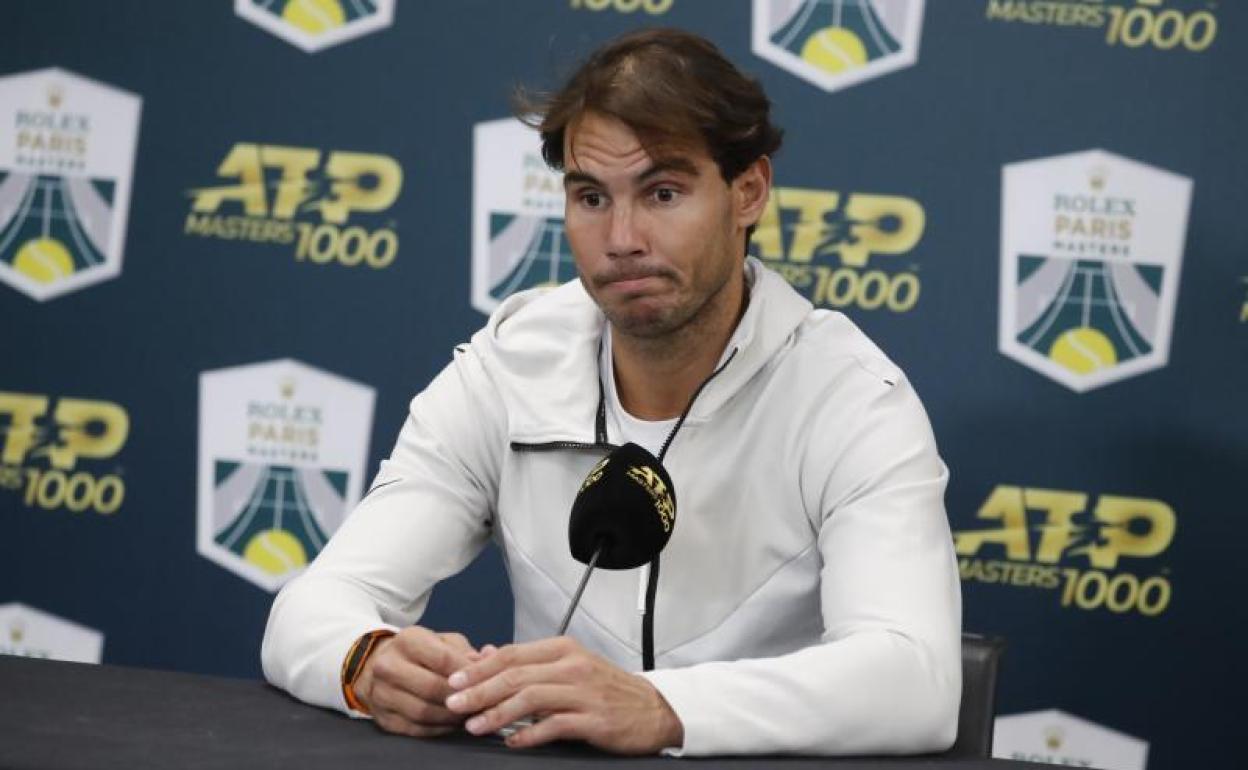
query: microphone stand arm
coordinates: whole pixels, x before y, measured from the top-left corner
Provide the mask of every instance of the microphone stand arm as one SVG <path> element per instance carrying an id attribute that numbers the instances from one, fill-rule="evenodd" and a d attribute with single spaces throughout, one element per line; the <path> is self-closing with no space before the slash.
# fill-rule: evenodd
<path id="1" fill-rule="evenodd" d="M 600 539 L 573 597 L 559 627 L 557 636 L 564 635 L 570 622 L 572 615 L 580 600 L 589 578 L 606 544 L 606 540 Z"/>

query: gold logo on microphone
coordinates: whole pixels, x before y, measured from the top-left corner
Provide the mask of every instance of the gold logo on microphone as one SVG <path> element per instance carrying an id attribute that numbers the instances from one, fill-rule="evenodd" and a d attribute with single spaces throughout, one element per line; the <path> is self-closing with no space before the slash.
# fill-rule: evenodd
<path id="1" fill-rule="evenodd" d="M 604 458 L 589 472 L 580 489 L 580 492 L 584 492 L 587 488 L 591 486 L 602 478 L 605 468 L 609 462 L 610 456 Z"/>
<path id="2" fill-rule="evenodd" d="M 630 466 L 627 475 L 644 487 L 651 497 L 661 521 L 665 532 L 670 532 L 675 519 L 675 509 L 674 502 L 670 493 L 662 479 L 652 468 L 644 466 Z"/>

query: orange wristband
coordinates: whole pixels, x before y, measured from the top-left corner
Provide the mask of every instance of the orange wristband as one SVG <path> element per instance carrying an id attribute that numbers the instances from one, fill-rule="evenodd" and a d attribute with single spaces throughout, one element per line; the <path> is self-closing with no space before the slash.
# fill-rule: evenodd
<path id="1" fill-rule="evenodd" d="M 344 698 L 347 704 L 351 709 L 367 715 L 372 714 L 363 703 L 359 700 L 354 691 L 354 685 L 364 667 L 365 663 L 380 641 L 395 635 L 393 631 L 387 630 L 375 630 L 360 637 L 352 646 L 344 659 L 340 675 Z"/>

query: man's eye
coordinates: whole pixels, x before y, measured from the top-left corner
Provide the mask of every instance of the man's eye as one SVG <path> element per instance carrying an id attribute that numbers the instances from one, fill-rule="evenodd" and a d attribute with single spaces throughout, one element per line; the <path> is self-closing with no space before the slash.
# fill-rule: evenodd
<path id="1" fill-rule="evenodd" d="M 663 187 L 653 189 L 652 194 L 653 199 L 660 203 L 673 203 L 677 198 L 678 192 L 671 188 Z"/>
<path id="2" fill-rule="evenodd" d="M 595 192 L 583 193 L 580 197 L 583 204 L 591 208 L 599 208 L 602 204 L 602 194 Z"/>

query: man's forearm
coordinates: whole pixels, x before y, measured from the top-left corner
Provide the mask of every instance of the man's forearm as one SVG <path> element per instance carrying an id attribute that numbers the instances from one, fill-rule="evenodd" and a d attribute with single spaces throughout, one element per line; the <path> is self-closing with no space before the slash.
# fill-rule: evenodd
<path id="1" fill-rule="evenodd" d="M 355 641 L 367 632 L 381 629 L 398 630 L 396 626 L 384 622 L 375 609 L 372 599 L 362 589 L 349 583 L 322 576 L 306 574 L 287 586 L 275 601 L 270 614 L 261 650 L 263 673 L 269 682 L 308 703 L 351 713 L 342 693 L 340 674 L 342 663 Z M 326 612 L 327 606 L 335 609 L 333 613 Z"/>
<path id="2" fill-rule="evenodd" d="M 663 695 L 683 724 L 682 755 L 789 753 L 832 754 L 901 754 L 942 750 L 952 743 L 956 732 L 960 687 L 960 660 L 893 631 L 865 631 L 777 658 L 705 663 L 685 668 L 652 671 L 643 674 Z"/>

